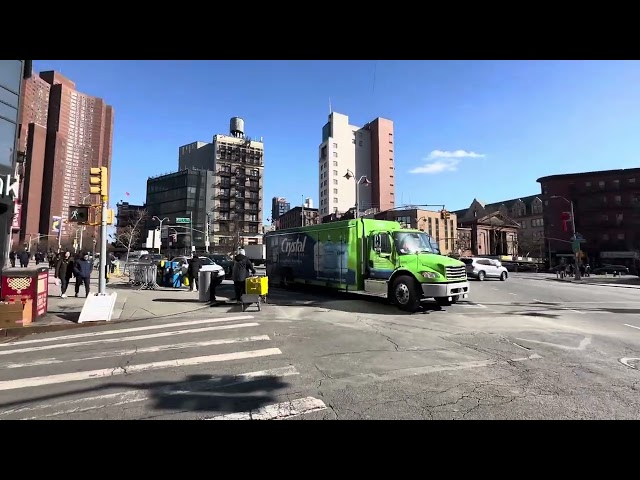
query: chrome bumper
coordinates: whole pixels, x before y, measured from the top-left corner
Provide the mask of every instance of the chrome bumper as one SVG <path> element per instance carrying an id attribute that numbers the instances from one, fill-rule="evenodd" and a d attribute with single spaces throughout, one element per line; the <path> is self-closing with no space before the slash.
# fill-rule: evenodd
<path id="1" fill-rule="evenodd" d="M 430 298 L 455 296 L 468 294 L 469 290 L 469 281 L 464 282 L 446 283 L 422 283 L 422 289 L 424 296 Z"/>

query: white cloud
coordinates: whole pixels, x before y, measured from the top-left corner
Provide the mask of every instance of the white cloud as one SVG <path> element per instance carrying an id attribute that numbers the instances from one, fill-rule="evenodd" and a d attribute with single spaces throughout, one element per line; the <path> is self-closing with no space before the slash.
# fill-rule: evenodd
<path id="1" fill-rule="evenodd" d="M 451 151 L 433 150 L 429 155 L 428 159 L 445 158 L 482 158 L 486 156 L 483 154 L 479 154 L 475 152 L 471 151 L 459 150 Z"/>
<path id="2" fill-rule="evenodd" d="M 456 171 L 462 158 L 482 158 L 486 156 L 472 151 L 459 150 L 451 151 L 433 150 L 427 158 L 428 162 L 423 166 L 412 169 L 409 173 L 416 174 L 436 174 L 448 171 Z"/>

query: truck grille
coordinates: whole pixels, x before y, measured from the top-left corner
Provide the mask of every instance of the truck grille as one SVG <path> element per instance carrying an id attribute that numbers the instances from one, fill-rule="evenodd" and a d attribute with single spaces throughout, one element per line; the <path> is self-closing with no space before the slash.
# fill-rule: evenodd
<path id="1" fill-rule="evenodd" d="M 445 272 L 446 272 L 446 276 L 448 280 L 467 280 L 466 268 L 464 265 L 459 267 L 446 267 Z"/>

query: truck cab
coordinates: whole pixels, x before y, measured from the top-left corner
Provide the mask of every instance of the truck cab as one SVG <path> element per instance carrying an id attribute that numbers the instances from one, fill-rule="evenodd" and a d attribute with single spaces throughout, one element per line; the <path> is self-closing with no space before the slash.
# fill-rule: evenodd
<path id="1" fill-rule="evenodd" d="M 428 298 L 434 298 L 439 305 L 446 306 L 455 303 L 460 299 L 468 296 L 469 288 L 464 263 L 440 254 L 438 243 L 429 235 L 421 230 L 398 229 L 371 230 L 362 238 L 365 261 L 363 265 L 364 291 L 360 293 L 387 297 L 391 301 L 403 309 L 411 311 L 415 310 L 421 301 Z"/>

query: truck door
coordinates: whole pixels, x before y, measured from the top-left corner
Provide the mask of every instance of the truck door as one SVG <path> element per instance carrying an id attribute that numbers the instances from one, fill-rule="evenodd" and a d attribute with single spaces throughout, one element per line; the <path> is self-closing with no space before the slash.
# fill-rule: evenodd
<path id="1" fill-rule="evenodd" d="M 369 270 L 369 278 L 385 280 L 389 279 L 392 273 L 396 269 L 392 259 L 393 249 L 391 236 L 386 232 L 373 233 L 370 237 L 370 241 L 369 260 L 368 264 Z"/>

